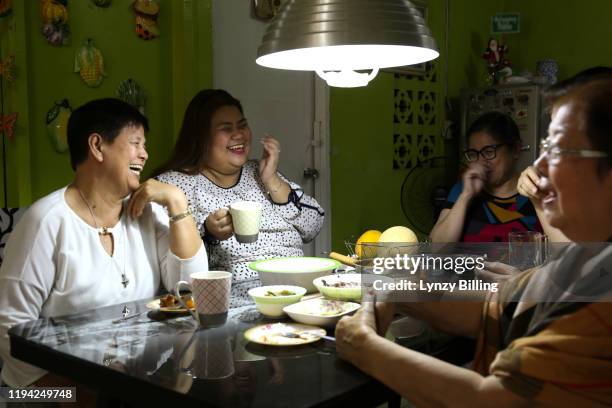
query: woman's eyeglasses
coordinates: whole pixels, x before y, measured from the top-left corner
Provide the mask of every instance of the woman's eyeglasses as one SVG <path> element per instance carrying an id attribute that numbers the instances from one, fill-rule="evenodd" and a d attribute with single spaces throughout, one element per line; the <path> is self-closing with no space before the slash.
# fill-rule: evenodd
<path id="1" fill-rule="evenodd" d="M 492 160 L 496 158 L 497 148 L 501 146 L 508 145 L 512 145 L 515 143 L 500 143 L 498 144 L 484 146 L 481 150 L 469 149 L 464 151 L 464 156 L 468 162 L 476 162 L 480 155 L 486 160 Z"/>
<path id="2" fill-rule="evenodd" d="M 608 153 L 603 151 L 583 149 L 563 149 L 553 144 L 548 139 L 543 139 L 540 144 L 540 156 L 546 154 L 547 160 L 552 164 L 557 164 L 562 156 L 573 156 L 587 158 L 603 158 L 608 157 Z"/>

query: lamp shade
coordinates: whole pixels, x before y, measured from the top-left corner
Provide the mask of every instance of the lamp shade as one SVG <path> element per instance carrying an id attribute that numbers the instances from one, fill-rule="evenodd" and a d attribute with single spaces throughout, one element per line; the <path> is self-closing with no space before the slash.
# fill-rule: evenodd
<path id="1" fill-rule="evenodd" d="M 436 44 L 420 12 L 407 0 L 286 0 L 276 17 L 272 20 L 265 33 L 258 51 L 256 62 L 264 67 L 292 70 L 314 70 L 332 85 L 341 86 L 362 86 L 374 77 L 379 68 L 383 68 L 419 64 L 439 57 Z M 358 73 L 354 70 L 373 70 L 370 74 Z"/>

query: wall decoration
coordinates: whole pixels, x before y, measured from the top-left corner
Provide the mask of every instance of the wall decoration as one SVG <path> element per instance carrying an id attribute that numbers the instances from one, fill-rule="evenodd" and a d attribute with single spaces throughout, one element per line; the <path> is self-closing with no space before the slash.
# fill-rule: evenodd
<path id="1" fill-rule="evenodd" d="M 260 20 L 266 21 L 272 19 L 278 12 L 282 4 L 282 0 L 252 0 L 252 15 L 256 18 Z"/>
<path id="2" fill-rule="evenodd" d="M 0 17 L 4 17 L 10 15 L 12 12 L 12 0 L 0 0 Z"/>
<path id="3" fill-rule="evenodd" d="M 25 212 L 27 208 L 8 208 L 5 202 L 5 207 L 0 209 L 0 265 L 2 264 L 4 252 L 5 247 L 9 237 L 14 228 L 18 221 Z"/>
<path id="4" fill-rule="evenodd" d="M 410 169 L 433 157 L 440 157 L 444 155 L 444 144 L 440 130 L 440 122 L 442 118 L 439 97 L 437 67 L 435 62 L 427 62 L 425 66 L 425 73 L 416 75 L 407 75 L 395 74 L 393 142 L 394 147 L 393 164 L 393 169 Z"/>
<path id="5" fill-rule="evenodd" d="M 104 62 L 102 54 L 99 49 L 94 46 L 94 41 L 91 39 L 86 39 L 81 47 L 77 51 L 75 55 L 74 72 L 78 72 L 87 86 L 92 87 L 98 87 L 102 82 L 106 75 L 104 67 Z"/>
<path id="6" fill-rule="evenodd" d="M 510 62 L 507 60 L 506 56 L 508 49 L 507 45 L 500 44 L 497 39 L 491 38 L 483 55 L 483 59 L 485 59 L 487 63 L 487 67 L 489 75 L 487 78 L 487 84 L 498 84 L 504 80 L 504 78 L 512 76 L 512 70 L 510 66 Z"/>
<path id="7" fill-rule="evenodd" d="M 117 91 L 117 96 L 122 100 L 137 108 L 144 116 L 145 113 L 146 95 L 144 91 L 140 85 L 133 79 L 129 78 L 129 79 L 122 81 L 119 85 Z"/>
<path id="8" fill-rule="evenodd" d="M 0 62 L 0 76 L 6 81 L 13 84 L 15 77 L 15 59 L 14 55 L 10 55 Z"/>
<path id="9" fill-rule="evenodd" d="M 51 142 L 57 152 L 62 153 L 68 151 L 67 132 L 67 128 L 68 120 L 72 112 L 72 109 L 67 99 L 63 99 L 55 102 L 54 106 L 47 112 L 46 119 L 47 132 Z"/>
<path id="10" fill-rule="evenodd" d="M 43 25 L 42 32 L 49 43 L 56 46 L 65 45 L 69 44 L 69 38 L 68 13 L 67 6 L 68 0 L 40 0 L 40 11 Z"/>
<path id="11" fill-rule="evenodd" d="M 91 0 L 95 6 L 102 8 L 108 8 L 111 4 L 112 0 Z"/>
<path id="12" fill-rule="evenodd" d="M 9 114 L 0 114 L 0 132 L 7 136 L 10 140 L 14 139 L 14 134 L 18 113 L 14 112 Z"/>
<path id="13" fill-rule="evenodd" d="M 136 19 L 136 33 L 142 40 L 150 40 L 159 37 L 160 33 L 157 21 L 160 8 L 157 0 L 135 0 L 133 4 L 133 9 Z"/>

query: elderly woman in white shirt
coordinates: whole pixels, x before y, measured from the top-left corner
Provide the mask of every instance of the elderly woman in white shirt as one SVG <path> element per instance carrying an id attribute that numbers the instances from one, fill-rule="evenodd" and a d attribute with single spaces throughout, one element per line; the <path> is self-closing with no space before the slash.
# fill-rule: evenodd
<path id="1" fill-rule="evenodd" d="M 73 112 L 68 124 L 68 140 L 71 162 L 76 176 L 71 184 L 52 193 L 35 202 L 19 222 L 6 247 L 4 262 L 0 270 L 0 354 L 4 362 L 2 381 L 12 387 L 23 387 L 31 384 L 47 386 L 64 385 L 61 378 L 11 357 L 7 331 L 12 325 L 44 317 L 57 316 L 154 296 L 162 286 L 170 290 L 178 280 L 187 279 L 190 273 L 209 269 L 206 253 L 183 192 L 179 188 L 150 179 L 141 184 L 140 174 L 148 157 L 145 146 L 145 133 L 148 129 L 148 120 L 133 107 L 117 99 L 101 99 L 87 103 Z"/>

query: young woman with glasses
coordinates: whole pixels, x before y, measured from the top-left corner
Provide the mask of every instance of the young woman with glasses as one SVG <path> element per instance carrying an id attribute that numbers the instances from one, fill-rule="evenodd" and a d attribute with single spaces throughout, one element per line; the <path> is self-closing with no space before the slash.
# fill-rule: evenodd
<path id="1" fill-rule="evenodd" d="M 460 181 L 454 185 L 447 199 L 446 205 L 430 234 L 432 242 L 506 242 L 510 231 L 542 231 L 542 226 L 539 221 L 534 206 L 528 198 L 519 194 L 517 188 L 519 173 L 516 168 L 521 149 L 520 132 L 514 120 L 508 115 L 498 112 L 490 112 L 484 114 L 474 121 L 467 131 L 468 148 L 463 153 L 468 166 Z"/>

